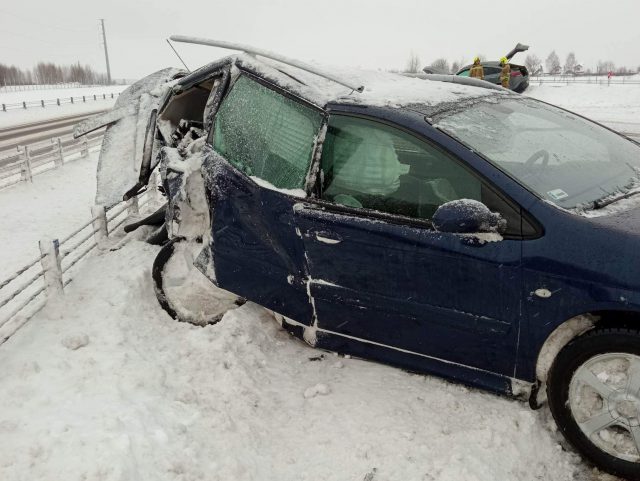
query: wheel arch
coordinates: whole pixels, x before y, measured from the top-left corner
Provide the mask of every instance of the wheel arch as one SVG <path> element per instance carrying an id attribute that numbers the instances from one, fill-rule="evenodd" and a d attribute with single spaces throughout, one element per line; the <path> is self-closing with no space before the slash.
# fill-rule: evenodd
<path id="1" fill-rule="evenodd" d="M 558 326 L 549 334 L 538 353 L 535 372 L 537 381 L 541 383 L 546 382 L 549 371 L 558 353 L 572 340 L 595 328 L 617 327 L 622 328 L 640 328 L 640 311 L 621 310 L 601 310 L 584 313 L 573 317 L 565 321 Z"/>

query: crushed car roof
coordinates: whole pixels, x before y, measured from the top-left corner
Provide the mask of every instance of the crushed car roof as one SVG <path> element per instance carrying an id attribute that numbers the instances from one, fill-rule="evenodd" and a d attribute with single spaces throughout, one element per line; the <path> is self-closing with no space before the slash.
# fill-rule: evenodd
<path id="1" fill-rule="evenodd" d="M 364 85 L 364 90 L 360 93 L 326 78 L 274 60 L 259 58 L 246 54 L 236 54 L 224 58 L 204 66 L 188 75 L 179 81 L 178 85 L 188 86 L 197 83 L 211 72 L 226 64 L 230 64 L 263 78 L 317 106 L 324 107 L 328 104 L 354 104 L 384 107 L 401 107 L 419 104 L 427 106 L 434 106 L 445 103 L 449 104 L 468 99 L 482 97 L 512 95 L 509 91 L 498 91 L 480 87 L 450 83 L 441 81 L 412 78 L 389 72 L 364 70 L 352 68 L 335 67 L 323 69 L 357 84 Z"/>

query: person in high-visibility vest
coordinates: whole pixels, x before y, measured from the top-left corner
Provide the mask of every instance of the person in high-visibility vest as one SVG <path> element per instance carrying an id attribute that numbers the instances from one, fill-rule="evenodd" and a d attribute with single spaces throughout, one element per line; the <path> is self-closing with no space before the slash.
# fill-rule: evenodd
<path id="1" fill-rule="evenodd" d="M 484 80 L 484 70 L 480 62 L 480 58 L 475 56 L 473 65 L 470 71 L 469 76 L 473 78 L 478 78 L 482 80 Z"/>
<path id="2" fill-rule="evenodd" d="M 500 79 L 502 87 L 506 88 L 510 88 L 510 82 L 511 70 L 510 65 L 506 57 L 502 57 L 500 61 L 502 68 L 500 75 Z"/>

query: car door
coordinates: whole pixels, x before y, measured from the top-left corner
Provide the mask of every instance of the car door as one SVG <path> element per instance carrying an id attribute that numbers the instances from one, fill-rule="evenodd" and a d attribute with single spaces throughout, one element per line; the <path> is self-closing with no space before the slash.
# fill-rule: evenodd
<path id="1" fill-rule="evenodd" d="M 500 77 L 501 71 L 501 67 L 488 66 L 484 66 L 484 80 L 496 84 L 501 84 Z"/>
<path id="2" fill-rule="evenodd" d="M 318 331 L 477 368 L 506 375 L 513 375 L 520 320 L 521 276 L 520 268 L 521 252 L 520 240 L 506 236 L 459 235 L 434 231 L 429 220 L 438 206 L 447 201 L 463 198 L 479 200 L 498 208 L 519 233 L 520 215 L 494 189 L 449 154 L 397 127 L 365 118 L 335 115 L 330 118 L 328 132 L 322 151 L 320 200 L 302 202 L 294 213 L 303 239 L 309 275 L 309 289 L 315 309 Z"/>
<path id="3" fill-rule="evenodd" d="M 135 191 L 139 181 L 141 164 L 145 153 L 149 153 L 155 130 L 156 115 L 160 104 L 169 90 L 171 81 L 183 75 L 184 71 L 173 68 L 166 68 L 150 75 L 136 82 L 120 93 L 112 109 L 103 114 L 92 117 L 76 125 L 74 129 L 74 137 L 77 138 L 95 130 L 106 126 L 98 163 L 96 203 L 110 206 L 122 201 L 125 193 Z"/>
<path id="4" fill-rule="evenodd" d="M 282 92 L 276 87 L 243 73 L 235 82 L 219 107 L 211 132 L 211 148 L 204 162 L 204 176 L 211 216 L 211 236 L 210 249 L 217 285 L 286 316 L 308 324 L 312 322 L 312 310 L 305 284 L 295 281 L 304 277 L 304 249 L 294 221 L 294 205 L 306 196 L 308 174 L 324 115 L 321 109 Z"/>

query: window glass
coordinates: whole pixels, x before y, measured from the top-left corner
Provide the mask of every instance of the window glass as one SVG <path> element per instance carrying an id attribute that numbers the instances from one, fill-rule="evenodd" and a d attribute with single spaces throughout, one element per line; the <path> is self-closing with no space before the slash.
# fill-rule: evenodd
<path id="1" fill-rule="evenodd" d="M 502 69 L 501 67 L 489 67 L 485 66 L 484 69 L 485 76 L 486 75 L 493 75 L 500 74 Z"/>
<path id="2" fill-rule="evenodd" d="M 640 185 L 640 146 L 598 125 L 555 107 L 524 97 L 507 97 L 495 102 L 478 102 L 467 108 L 443 113 L 437 120 L 439 128 L 459 139 L 509 173 L 541 197 L 565 208 L 592 208 L 603 199 L 625 192 Z"/>
<path id="3" fill-rule="evenodd" d="M 458 76 L 469 77 L 470 75 L 470 69 L 465 69 L 465 70 L 457 74 Z"/>
<path id="4" fill-rule="evenodd" d="M 311 159 L 314 140 L 320 127 L 322 119 L 321 113 L 286 97 L 242 75 L 235 83 L 231 91 L 222 103 L 215 120 L 213 145 L 214 149 L 240 170 L 251 176 L 259 177 L 276 187 L 290 189 L 303 188 Z"/>
<path id="5" fill-rule="evenodd" d="M 323 198 L 346 206 L 367 208 L 400 215 L 425 219 L 430 219 L 438 206 L 449 201 L 463 198 L 481 200 L 481 183 L 477 178 L 442 151 L 398 129 L 370 120 L 336 115 L 330 119 L 322 154 Z"/>

